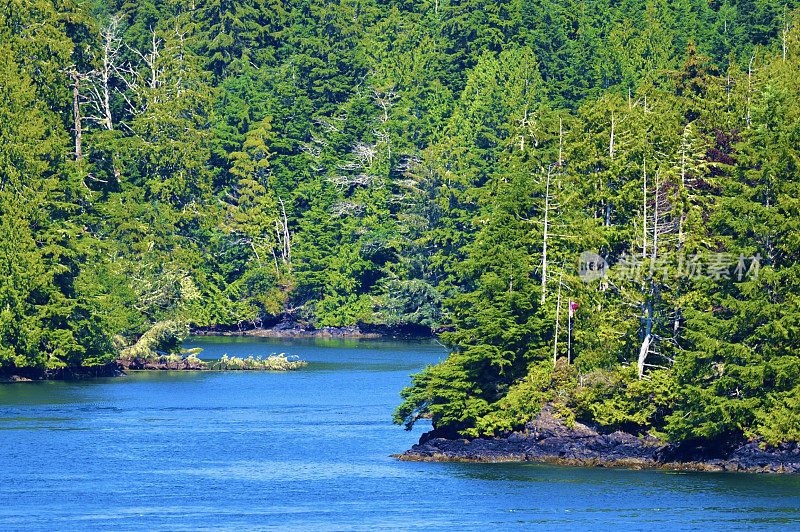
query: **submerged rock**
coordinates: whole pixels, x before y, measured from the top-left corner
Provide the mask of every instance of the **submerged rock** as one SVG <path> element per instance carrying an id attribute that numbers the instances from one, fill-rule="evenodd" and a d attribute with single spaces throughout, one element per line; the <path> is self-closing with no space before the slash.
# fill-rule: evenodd
<path id="1" fill-rule="evenodd" d="M 420 443 L 399 456 L 399 460 L 420 461 L 447 461 L 492 462 L 527 461 L 579 465 L 641 469 L 654 468 L 681 470 L 800 473 L 800 446 L 796 443 L 773 447 L 766 446 L 763 442 L 752 441 L 730 449 L 709 448 L 696 445 L 666 443 L 650 435 L 638 436 L 619 431 L 604 435 L 590 426 L 577 422 L 568 427 L 550 405 L 545 405 L 536 417 L 521 430 L 502 437 L 468 439 L 440 437 L 428 433 L 422 436 Z"/>

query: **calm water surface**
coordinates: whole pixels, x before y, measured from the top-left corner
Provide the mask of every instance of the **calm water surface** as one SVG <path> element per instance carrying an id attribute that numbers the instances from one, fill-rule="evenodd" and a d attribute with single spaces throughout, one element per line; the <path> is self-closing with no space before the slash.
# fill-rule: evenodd
<path id="1" fill-rule="evenodd" d="M 266 355 L 276 352 L 299 355 L 310 364 L 298 372 L 190 372 L 134 373 L 127 377 L 74 383 L 54 382 L 0 385 L 0 530 L 29 529 L 269 529 L 273 528 L 355 530 L 390 528 L 473 529 L 491 527 L 570 529 L 674 530 L 679 529 L 800 529 L 800 478 L 784 476 L 651 472 L 561 467 L 531 464 L 401 463 L 387 456 L 408 449 L 428 427 L 422 425 L 409 433 L 391 424 L 390 417 L 410 373 L 442 358 L 446 352 L 434 343 L 342 340 L 191 339 L 186 347 L 204 347 L 203 357 Z"/>

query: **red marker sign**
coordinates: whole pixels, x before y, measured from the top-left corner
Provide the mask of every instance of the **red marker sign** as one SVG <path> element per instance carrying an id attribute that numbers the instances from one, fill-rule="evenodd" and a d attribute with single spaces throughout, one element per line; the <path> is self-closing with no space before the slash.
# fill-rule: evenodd
<path id="1" fill-rule="evenodd" d="M 574 314 L 578 307 L 578 303 L 573 301 L 570 298 L 569 303 L 569 316 L 571 319 L 574 315 Z"/>

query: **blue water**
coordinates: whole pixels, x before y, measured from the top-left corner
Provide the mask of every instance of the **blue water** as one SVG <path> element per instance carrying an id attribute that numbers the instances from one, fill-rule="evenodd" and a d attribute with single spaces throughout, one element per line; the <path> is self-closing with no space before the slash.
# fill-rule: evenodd
<path id="1" fill-rule="evenodd" d="M 408 374 L 444 357 L 444 350 L 432 342 L 402 343 L 385 341 L 226 339 L 191 339 L 186 347 L 204 347 L 204 357 L 262 355 L 280 352 L 299 355 L 310 364 L 297 372 L 136 372 L 126 377 L 82 382 L 0 384 L 0 530 L 29 529 L 264 529 L 285 528 L 310 530 L 534 528 L 556 529 L 687 530 L 700 528 L 781 529 L 800 528 L 800 476 L 680 473 L 577 468 L 530 464 L 472 464 L 399 462 L 388 455 L 408 449 L 428 427 L 422 426 L 409 433 L 391 424 L 390 418 Z"/>

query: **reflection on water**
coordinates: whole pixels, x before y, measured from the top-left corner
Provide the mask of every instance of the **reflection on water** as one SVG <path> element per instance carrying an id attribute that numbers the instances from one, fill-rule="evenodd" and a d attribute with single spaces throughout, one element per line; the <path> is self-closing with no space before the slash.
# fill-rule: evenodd
<path id="1" fill-rule="evenodd" d="M 388 456 L 410 447 L 426 428 L 425 422 L 410 433 L 390 424 L 390 417 L 409 374 L 447 355 L 436 343 L 313 338 L 284 340 L 228 337 L 190 339 L 185 347 L 204 347 L 203 357 L 264 355 L 279 352 L 298 355 L 310 364 L 294 372 L 133 372 L 126 377 L 80 382 L 23 383 L 0 385 L 0 502 L 0 529 L 36 528 L 191 529 L 213 527 L 236 529 L 270 528 L 371 530 L 377 527 L 449 529 L 455 530 L 513 526 L 570 529 L 610 528 L 689 530 L 700 528 L 787 528 L 800 526 L 800 478 L 784 476 L 683 473 L 564 467 L 536 464 L 401 463 Z"/>
<path id="2" fill-rule="evenodd" d="M 586 486 L 598 486 L 605 490 L 636 488 L 643 495 L 655 495 L 666 490 L 673 493 L 684 493 L 696 496 L 704 494 L 732 497 L 740 496 L 747 497 L 752 493 L 754 482 L 768 488 L 775 496 L 800 497 L 800 477 L 785 475 L 757 475 L 723 472 L 718 473 L 633 470 L 614 468 L 591 468 L 530 463 L 524 464 L 505 463 L 489 464 L 455 463 L 449 468 L 452 475 L 476 481 L 501 482 L 521 482 L 579 484 Z M 792 507 L 791 512 L 800 510 Z"/>

